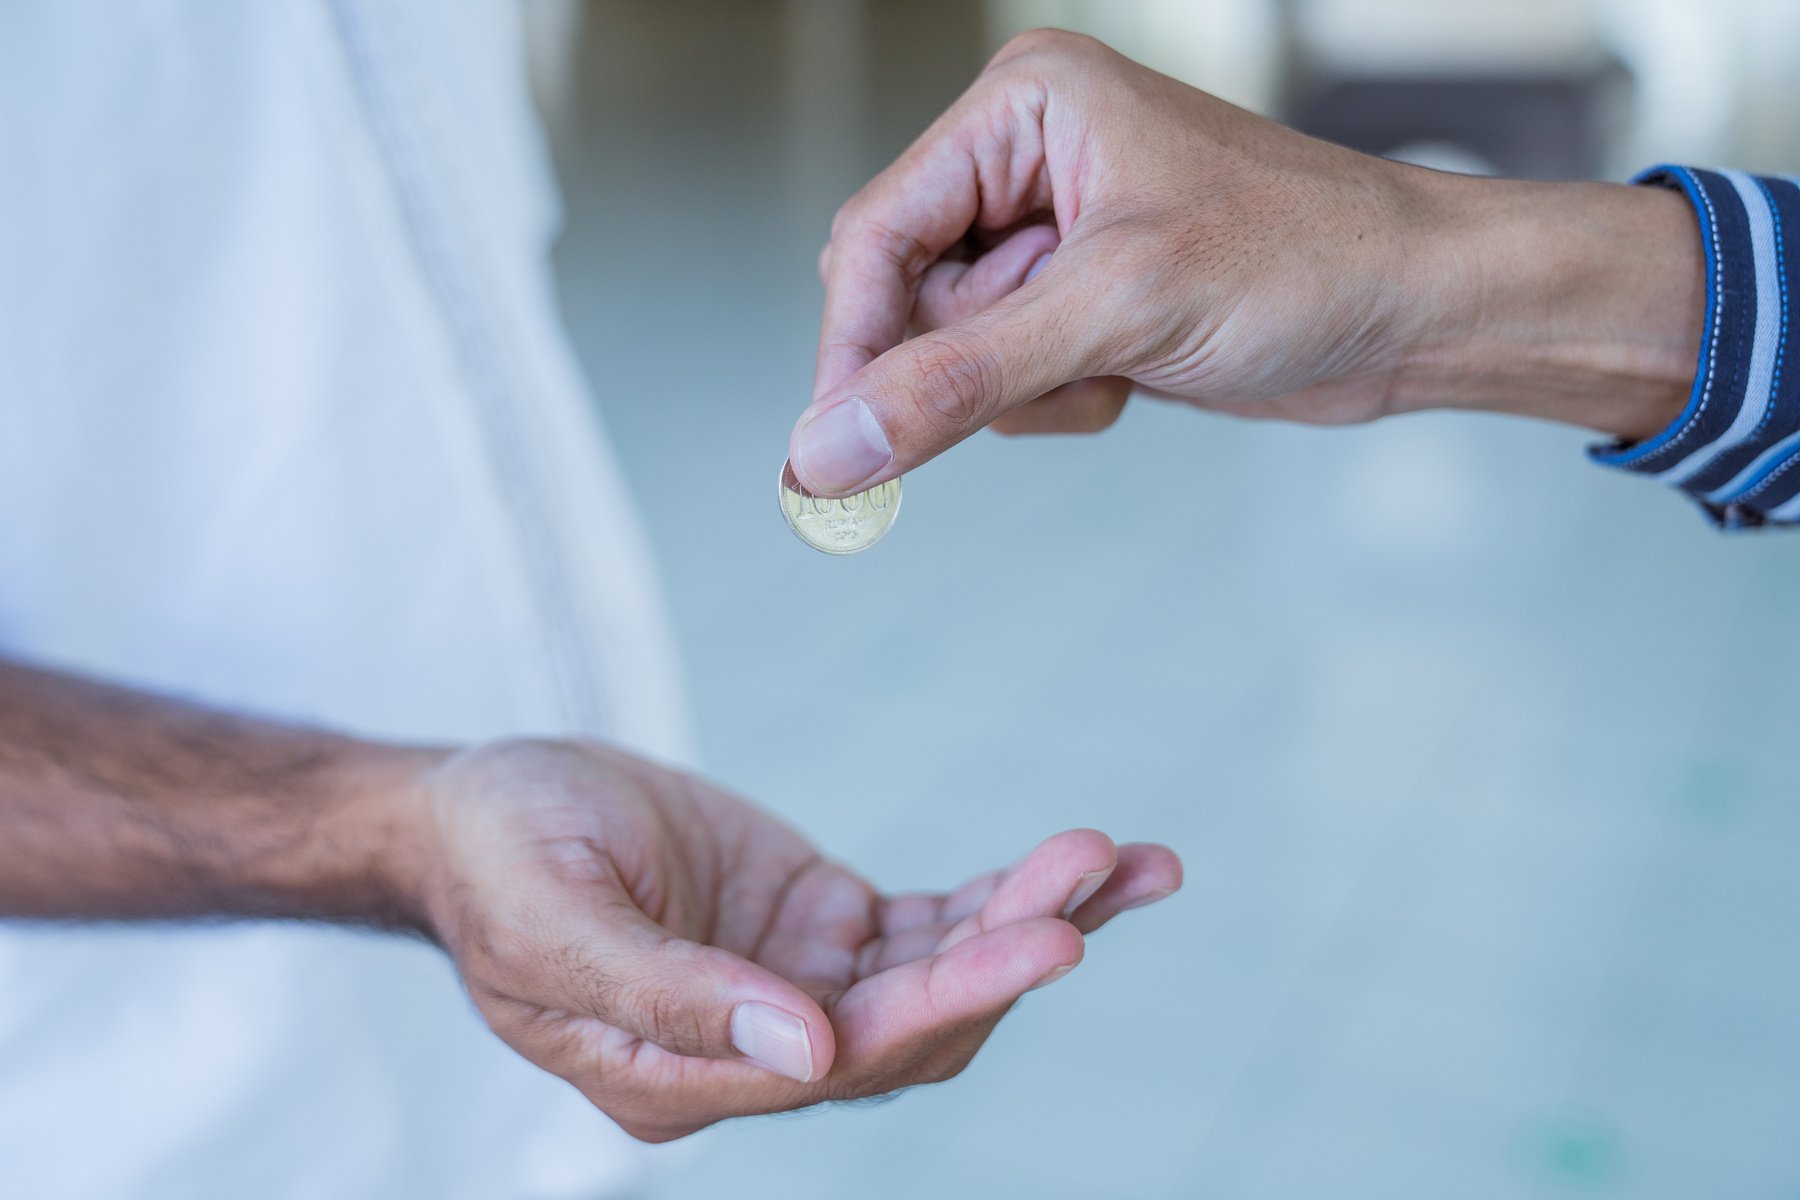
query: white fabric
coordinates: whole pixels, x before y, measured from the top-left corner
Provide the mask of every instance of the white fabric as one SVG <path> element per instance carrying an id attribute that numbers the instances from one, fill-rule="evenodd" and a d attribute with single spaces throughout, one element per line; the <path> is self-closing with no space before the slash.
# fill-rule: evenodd
<path id="1" fill-rule="evenodd" d="M 107 0 L 17 0 L 0 7 L 0 652 L 372 736 L 447 741 L 518 732 L 586 731 L 669 758 L 685 750 L 668 638 L 637 526 L 556 322 L 545 257 L 557 213 L 528 99 L 515 9 L 499 3 Z M 379 935 L 273 924 L 210 928 L 0 928 L 0 1195 L 46 1197 L 554 1197 L 602 1195 L 633 1175 L 638 1153 L 568 1087 L 520 1061 L 482 1028 L 437 951 Z"/>

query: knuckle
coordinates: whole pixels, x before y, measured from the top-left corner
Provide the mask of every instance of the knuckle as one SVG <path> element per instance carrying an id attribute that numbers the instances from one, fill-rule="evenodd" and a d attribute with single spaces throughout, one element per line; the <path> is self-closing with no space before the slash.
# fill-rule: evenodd
<path id="1" fill-rule="evenodd" d="M 582 1009 L 607 1023 L 624 1027 L 643 1039 L 668 1049 L 691 1050 L 705 1045 L 705 1032 L 697 1012 L 685 1002 L 681 991 L 658 973 L 635 976 L 614 970 L 587 942 L 578 941 L 548 951 L 533 951 L 533 974 L 542 974 L 546 968 L 573 989 Z"/>
<path id="2" fill-rule="evenodd" d="M 906 231 L 872 218 L 863 218 L 859 234 L 874 252 L 909 279 L 919 278 L 935 259 L 920 239 Z"/>
<path id="3" fill-rule="evenodd" d="M 644 981 L 620 985 L 627 1011 L 634 1014 L 641 1035 L 663 1048 L 680 1051 L 697 1049 L 705 1044 L 704 1032 L 692 1011 L 674 990 L 656 981 Z"/>
<path id="4" fill-rule="evenodd" d="M 940 340 L 920 343 L 915 359 L 920 385 L 919 400 L 926 413 L 940 423 L 963 429 L 978 425 L 988 409 L 989 397 L 997 395 L 1001 382 L 999 368 L 986 352 L 963 344 Z"/>
<path id="5" fill-rule="evenodd" d="M 1005 62 L 1035 53 L 1052 49 L 1057 46 L 1064 37 L 1068 36 L 1066 31 L 1053 27 L 1035 27 L 1015 35 L 1006 42 L 995 56 L 995 62 Z"/>
<path id="6" fill-rule="evenodd" d="M 837 256 L 839 247 L 848 245 L 853 249 L 866 249 L 913 280 L 920 277 L 936 258 L 918 237 L 892 225 L 875 215 L 875 202 L 865 189 L 841 206 L 832 220 L 829 239 L 820 257 L 821 270 L 827 269 Z"/>
<path id="7" fill-rule="evenodd" d="M 839 206 L 833 216 L 829 227 L 828 246 L 842 237 L 848 230 L 859 222 L 861 214 L 866 208 L 866 191 L 859 191 Z"/>
<path id="8" fill-rule="evenodd" d="M 1057 57 L 1074 58 L 1089 54 L 1103 45 L 1098 40 L 1086 35 L 1054 27 L 1038 27 L 1016 35 L 1005 44 L 992 61 L 995 66 L 1025 58 L 1040 57 Z"/>

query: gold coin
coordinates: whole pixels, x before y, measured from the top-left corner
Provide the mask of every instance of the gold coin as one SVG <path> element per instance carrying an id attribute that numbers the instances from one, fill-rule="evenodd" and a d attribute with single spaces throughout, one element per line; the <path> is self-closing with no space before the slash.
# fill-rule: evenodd
<path id="1" fill-rule="evenodd" d="M 806 491 L 794 474 L 790 463 L 784 462 L 778 488 L 781 511 L 788 525 L 802 541 L 816 549 L 831 554 L 852 554 L 868 549 L 886 534 L 896 517 L 901 499 L 901 479 L 895 478 L 865 491 L 841 498 L 824 498 Z"/>

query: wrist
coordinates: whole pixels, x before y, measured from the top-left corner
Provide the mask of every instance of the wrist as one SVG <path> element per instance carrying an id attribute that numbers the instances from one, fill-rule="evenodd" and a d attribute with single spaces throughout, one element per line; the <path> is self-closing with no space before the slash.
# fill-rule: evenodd
<path id="1" fill-rule="evenodd" d="M 316 818 L 306 836 L 298 842 L 299 852 L 276 864 L 271 886 L 290 895 L 296 908 L 314 916 L 409 931 L 436 938 L 428 903 L 438 855 L 424 779 L 449 753 L 441 750 L 347 741 L 326 777 Z"/>
<path id="2" fill-rule="evenodd" d="M 1406 342 L 1395 390 L 1393 409 L 1462 408 L 1557 420 L 1634 441 L 1653 436 L 1683 411 L 1697 370 L 1706 290 L 1706 268 L 1696 219 L 1683 196 L 1665 189 L 1606 184 L 1534 183 L 1418 173 L 1423 219 L 1399 289 L 1412 311 L 1402 325 Z"/>

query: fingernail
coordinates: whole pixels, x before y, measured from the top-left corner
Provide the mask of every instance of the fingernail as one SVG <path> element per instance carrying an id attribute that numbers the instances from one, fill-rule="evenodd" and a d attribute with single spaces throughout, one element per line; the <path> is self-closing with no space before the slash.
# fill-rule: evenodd
<path id="1" fill-rule="evenodd" d="M 1159 888 L 1123 906 L 1119 911 L 1122 912 L 1148 906 L 1158 902 L 1174 894 L 1177 888 Z"/>
<path id="2" fill-rule="evenodd" d="M 1061 979 L 1073 970 L 1076 964 L 1070 963 L 1056 967 L 1045 975 L 1028 990 L 1037 990 L 1047 986 Z"/>
<path id="3" fill-rule="evenodd" d="M 735 1007 L 731 1020 L 731 1037 L 734 1048 L 746 1058 L 767 1069 L 801 1082 L 809 1082 L 812 1076 L 813 1058 L 805 1022 L 796 1016 L 766 1003 L 747 1001 Z"/>
<path id="4" fill-rule="evenodd" d="M 1053 256 L 1052 252 L 1046 252 L 1038 257 L 1028 270 L 1023 282 L 1029 283 L 1047 266 Z"/>
<path id="5" fill-rule="evenodd" d="M 794 451 L 794 468 L 813 489 L 838 492 L 850 491 L 891 462 L 894 455 L 885 434 L 866 403 L 861 398 L 852 398 L 815 415 L 800 428 Z"/>
<path id="6" fill-rule="evenodd" d="M 1079 878 L 1075 888 L 1064 907 L 1061 915 L 1066 921 L 1087 900 L 1092 896 L 1111 874 L 1111 867 L 1082 874 Z"/>

